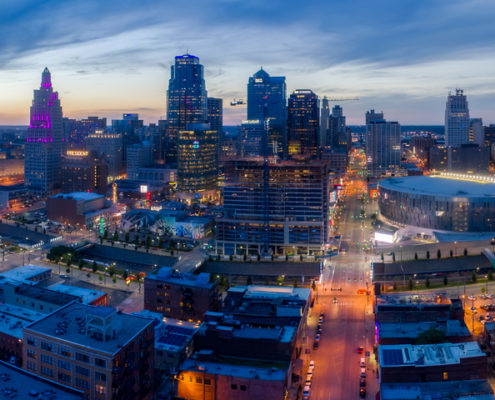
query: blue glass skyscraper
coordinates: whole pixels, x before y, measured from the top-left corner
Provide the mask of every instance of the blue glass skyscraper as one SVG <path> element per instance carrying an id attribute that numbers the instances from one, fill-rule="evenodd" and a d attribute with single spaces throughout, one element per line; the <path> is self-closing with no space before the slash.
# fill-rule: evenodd
<path id="1" fill-rule="evenodd" d="M 287 149 L 287 107 L 286 86 L 285 77 L 271 77 L 265 70 L 261 69 L 249 78 L 247 88 L 247 119 L 264 121 L 266 117 L 269 121 L 269 154 L 284 155 Z"/>

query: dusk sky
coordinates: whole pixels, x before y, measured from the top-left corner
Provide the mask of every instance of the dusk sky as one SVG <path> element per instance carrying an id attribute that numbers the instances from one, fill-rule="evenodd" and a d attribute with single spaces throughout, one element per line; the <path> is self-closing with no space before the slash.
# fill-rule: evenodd
<path id="1" fill-rule="evenodd" d="M 46 66 L 50 69 L 55 89 L 59 92 L 65 117 L 78 118 L 94 115 L 117 118 L 124 112 L 138 112 L 148 124 L 166 116 L 166 91 L 174 56 L 188 52 L 199 57 L 204 66 L 208 96 L 224 98 L 224 125 L 236 124 L 245 119 L 246 107 L 230 107 L 232 98 L 245 98 L 248 78 L 262 66 L 270 75 L 286 75 L 289 95 L 294 89 L 310 88 L 321 97 L 360 97 L 359 101 L 341 102 L 349 124 L 363 124 L 365 111 L 371 108 L 384 111 L 386 118 L 405 124 L 443 124 L 445 104 L 448 91 L 460 86 L 468 97 L 471 117 L 482 117 L 485 124 L 495 123 L 495 0 L 358 0 L 338 1 L 250 0 L 178 1 L 124 0 L 86 1 L 38 0 L 3 0 L 0 4 L 0 125 L 27 124 L 34 89 L 39 88 L 42 70 Z"/>

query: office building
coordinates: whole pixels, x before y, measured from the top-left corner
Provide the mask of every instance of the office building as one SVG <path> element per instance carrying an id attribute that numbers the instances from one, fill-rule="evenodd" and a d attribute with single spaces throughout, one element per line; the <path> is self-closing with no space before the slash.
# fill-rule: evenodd
<path id="1" fill-rule="evenodd" d="M 263 140 L 263 136 L 265 133 L 264 129 L 265 129 L 263 122 L 259 120 L 246 120 L 241 122 L 238 132 L 239 138 L 239 142 L 241 157 L 258 156 L 264 156 L 264 149 L 262 148 Z"/>
<path id="2" fill-rule="evenodd" d="M 319 110 L 318 97 L 310 90 L 296 90 L 289 96 L 288 107 L 288 129 L 289 155 L 302 155 L 314 158 L 319 155 L 320 134 L 319 125 Z"/>
<path id="3" fill-rule="evenodd" d="M 56 382 L 83 391 L 89 400 L 150 400 L 153 396 L 154 347 L 154 327 L 151 319 L 126 314 L 109 307 L 92 306 L 74 302 L 65 306 L 24 328 L 23 369 Z"/>
<path id="4" fill-rule="evenodd" d="M 401 159 L 401 137 L 400 124 L 397 122 L 389 122 L 384 119 L 379 120 L 373 110 L 367 113 L 366 118 L 369 122 L 366 126 L 366 153 L 368 173 L 372 176 L 379 176 L 386 173 L 395 173 L 399 167 Z M 383 116 L 383 112 L 379 115 Z"/>
<path id="5" fill-rule="evenodd" d="M 210 128 L 208 124 L 190 124 L 186 130 L 180 130 L 178 140 L 178 191 L 182 193 L 198 195 L 202 198 L 214 198 L 217 186 L 218 172 L 218 140 L 217 131 Z"/>
<path id="6" fill-rule="evenodd" d="M 106 130 L 107 121 L 106 118 L 101 118 L 93 116 L 90 116 L 85 119 L 80 120 L 65 118 L 63 118 L 64 136 L 66 142 L 69 148 L 79 149 L 84 147 L 85 140 L 88 135 L 96 132 L 96 130 Z"/>
<path id="7" fill-rule="evenodd" d="M 220 158 L 221 145 L 223 137 L 223 101 L 221 98 L 217 98 L 207 97 L 208 114 L 207 121 L 210 125 L 211 130 L 217 131 L 218 144 L 217 145 L 217 162 Z"/>
<path id="8" fill-rule="evenodd" d="M 0 209 L 6 209 L 20 207 L 28 197 L 28 190 L 24 184 L 20 184 L 4 185 L 0 185 Z"/>
<path id="9" fill-rule="evenodd" d="M 169 147 L 167 150 L 167 163 L 177 163 L 178 153 L 178 149 L 177 144 L 179 136 L 179 131 L 188 129 L 187 124 L 204 123 L 208 121 L 208 112 L 207 93 L 204 78 L 204 71 L 203 66 L 199 61 L 198 57 L 188 54 L 175 57 L 175 64 L 171 68 L 171 76 L 167 93 L 167 119 L 168 123 L 167 134 Z"/>
<path id="10" fill-rule="evenodd" d="M 271 159 L 265 167 L 262 157 L 246 159 L 227 161 L 225 165 L 225 180 L 223 189 L 224 203 L 224 216 L 217 220 L 217 249 L 220 254 L 236 254 L 257 255 L 262 253 L 267 255 L 314 254 L 320 254 L 323 245 L 328 242 L 329 229 L 328 218 L 329 193 L 333 183 L 330 178 L 328 164 L 322 161 L 294 160 L 281 162 Z"/>
<path id="11" fill-rule="evenodd" d="M 429 166 L 431 170 L 442 172 L 453 172 L 465 174 L 488 174 L 490 157 L 490 147 L 483 145 L 481 146 L 474 144 L 463 144 L 455 147 L 451 146 L 440 145 L 432 146 L 429 152 Z"/>
<path id="12" fill-rule="evenodd" d="M 0 273 L 0 283 L 11 281 L 19 282 L 24 282 L 31 285 L 37 284 L 39 282 L 45 281 L 51 278 L 51 268 L 30 264 L 20 266 Z"/>
<path id="13" fill-rule="evenodd" d="M 328 125 L 326 141 L 326 145 L 335 148 L 344 148 L 350 151 L 350 146 L 352 145 L 352 141 L 350 136 L 350 132 L 346 126 L 346 119 L 343 113 L 342 107 L 336 105 L 332 108 L 332 112 L 328 119 Z"/>
<path id="14" fill-rule="evenodd" d="M 445 144 L 453 147 L 469 143 L 469 135 L 470 119 L 467 99 L 462 90 L 457 88 L 455 95 L 449 93 L 446 104 L 445 117 Z"/>
<path id="15" fill-rule="evenodd" d="M 107 133 L 102 130 L 96 130 L 95 133 L 89 134 L 86 138 L 86 150 L 89 152 L 95 152 L 99 155 L 103 155 L 108 167 L 108 181 L 111 182 L 119 178 L 123 173 L 123 143 L 121 134 L 111 133 Z"/>
<path id="16" fill-rule="evenodd" d="M 365 124 L 367 125 L 375 121 L 380 121 L 384 120 L 384 114 L 383 112 L 377 113 L 374 109 L 370 109 L 372 110 L 366 112 L 365 119 Z"/>
<path id="17" fill-rule="evenodd" d="M 322 100 L 320 114 L 320 146 L 324 146 L 328 145 L 327 142 L 327 132 L 329 128 L 329 125 L 330 109 L 328 100 L 325 96 Z"/>
<path id="18" fill-rule="evenodd" d="M 150 141 L 144 141 L 140 143 L 133 144 L 127 147 L 127 179 L 138 179 L 139 173 L 139 169 L 141 168 L 150 166 L 152 162 L 152 149 Z"/>
<path id="19" fill-rule="evenodd" d="M 247 120 L 258 120 L 263 124 L 265 120 L 268 120 L 268 154 L 281 156 L 286 154 L 287 142 L 287 107 L 286 86 L 285 77 L 271 77 L 265 70 L 261 69 L 249 78 L 247 89 Z"/>
<path id="20" fill-rule="evenodd" d="M 78 192 L 93 192 L 101 194 L 106 194 L 107 188 L 108 170 L 108 166 L 103 155 L 99 157 L 96 152 L 89 152 L 85 150 L 68 149 L 63 156 L 61 164 L 62 176 L 61 192 L 65 193 Z"/>
<path id="21" fill-rule="evenodd" d="M 62 110 L 57 92 L 53 91 L 50 71 L 46 67 L 42 74 L 42 80 L 40 89 L 34 91 L 34 96 L 30 112 L 30 122 L 25 147 L 25 159 L 24 176 L 25 184 L 32 193 L 42 196 L 52 193 L 59 188 L 61 180 L 60 166 L 63 144 L 63 133 Z"/>
<path id="22" fill-rule="evenodd" d="M 145 277 L 144 286 L 144 308 L 151 311 L 161 313 L 166 317 L 184 320 L 197 321 L 201 321 L 204 315 L 207 310 L 218 310 L 219 306 L 219 297 L 217 281 L 210 282 L 210 273 L 201 273 L 198 275 L 174 272 L 172 268 L 168 267 L 163 267 L 154 273 L 149 274 Z"/>
<path id="23" fill-rule="evenodd" d="M 131 144 L 136 142 L 139 131 L 143 128 L 143 120 L 139 120 L 139 115 L 134 113 L 124 113 L 121 120 L 112 120 L 112 131 L 115 133 L 121 134 L 123 138 L 124 148 Z"/>
<path id="24" fill-rule="evenodd" d="M 470 120 L 469 133 L 469 142 L 472 143 L 476 144 L 479 146 L 483 146 L 485 143 L 485 131 L 483 125 L 482 119 L 480 118 L 471 118 Z"/>

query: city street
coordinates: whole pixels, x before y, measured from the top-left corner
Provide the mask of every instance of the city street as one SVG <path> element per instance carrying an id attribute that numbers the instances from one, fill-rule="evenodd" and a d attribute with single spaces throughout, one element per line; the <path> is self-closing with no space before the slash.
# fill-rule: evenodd
<path id="1" fill-rule="evenodd" d="M 312 351 L 311 358 L 316 362 L 310 399 L 315 400 L 359 399 L 360 379 L 360 358 L 366 357 L 366 398 L 374 399 L 378 389 L 375 360 L 373 355 L 374 333 L 374 323 L 371 305 L 371 296 L 357 293 L 359 289 L 366 289 L 369 284 L 369 260 L 363 249 L 364 242 L 368 240 L 371 230 L 371 224 L 364 218 L 360 218 L 361 210 L 368 216 L 368 200 L 361 201 L 361 195 L 367 195 L 365 176 L 355 173 L 363 167 L 364 158 L 358 156 L 351 160 L 344 188 L 345 201 L 343 211 L 340 216 L 338 232 L 341 236 L 341 242 L 346 244 L 346 253 L 325 260 L 322 282 L 319 286 L 314 315 L 318 316 L 322 311 L 325 315 L 319 348 Z M 363 354 L 358 353 L 358 346 L 364 346 Z"/>

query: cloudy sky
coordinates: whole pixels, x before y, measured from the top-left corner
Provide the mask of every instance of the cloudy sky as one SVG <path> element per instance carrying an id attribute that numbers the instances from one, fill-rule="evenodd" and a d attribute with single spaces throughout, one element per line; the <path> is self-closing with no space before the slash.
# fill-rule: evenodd
<path id="1" fill-rule="evenodd" d="M 236 124 L 245 117 L 246 108 L 233 108 L 229 104 L 233 98 L 246 98 L 247 79 L 262 66 L 270 75 L 286 75 L 289 94 L 293 89 L 310 88 L 323 98 L 359 97 L 359 101 L 341 102 L 350 124 L 363 124 L 365 110 L 372 108 L 384 111 L 386 118 L 406 124 L 442 124 L 447 92 L 462 87 L 469 98 L 471 117 L 483 117 L 485 123 L 495 123 L 495 1 L 491 0 L 234 0 L 191 0 L 187 1 L 129 0 L 1 0 L 0 5 L 0 125 L 27 123 L 33 88 L 39 88 L 42 70 L 46 65 L 51 70 L 54 87 L 59 91 L 65 116 L 76 118 L 94 115 L 116 118 L 124 112 L 137 112 L 149 123 L 166 115 L 165 100 L 171 64 L 175 56 L 187 52 L 198 56 L 205 67 L 205 77 L 209 96 L 224 98 L 224 125 Z"/>

